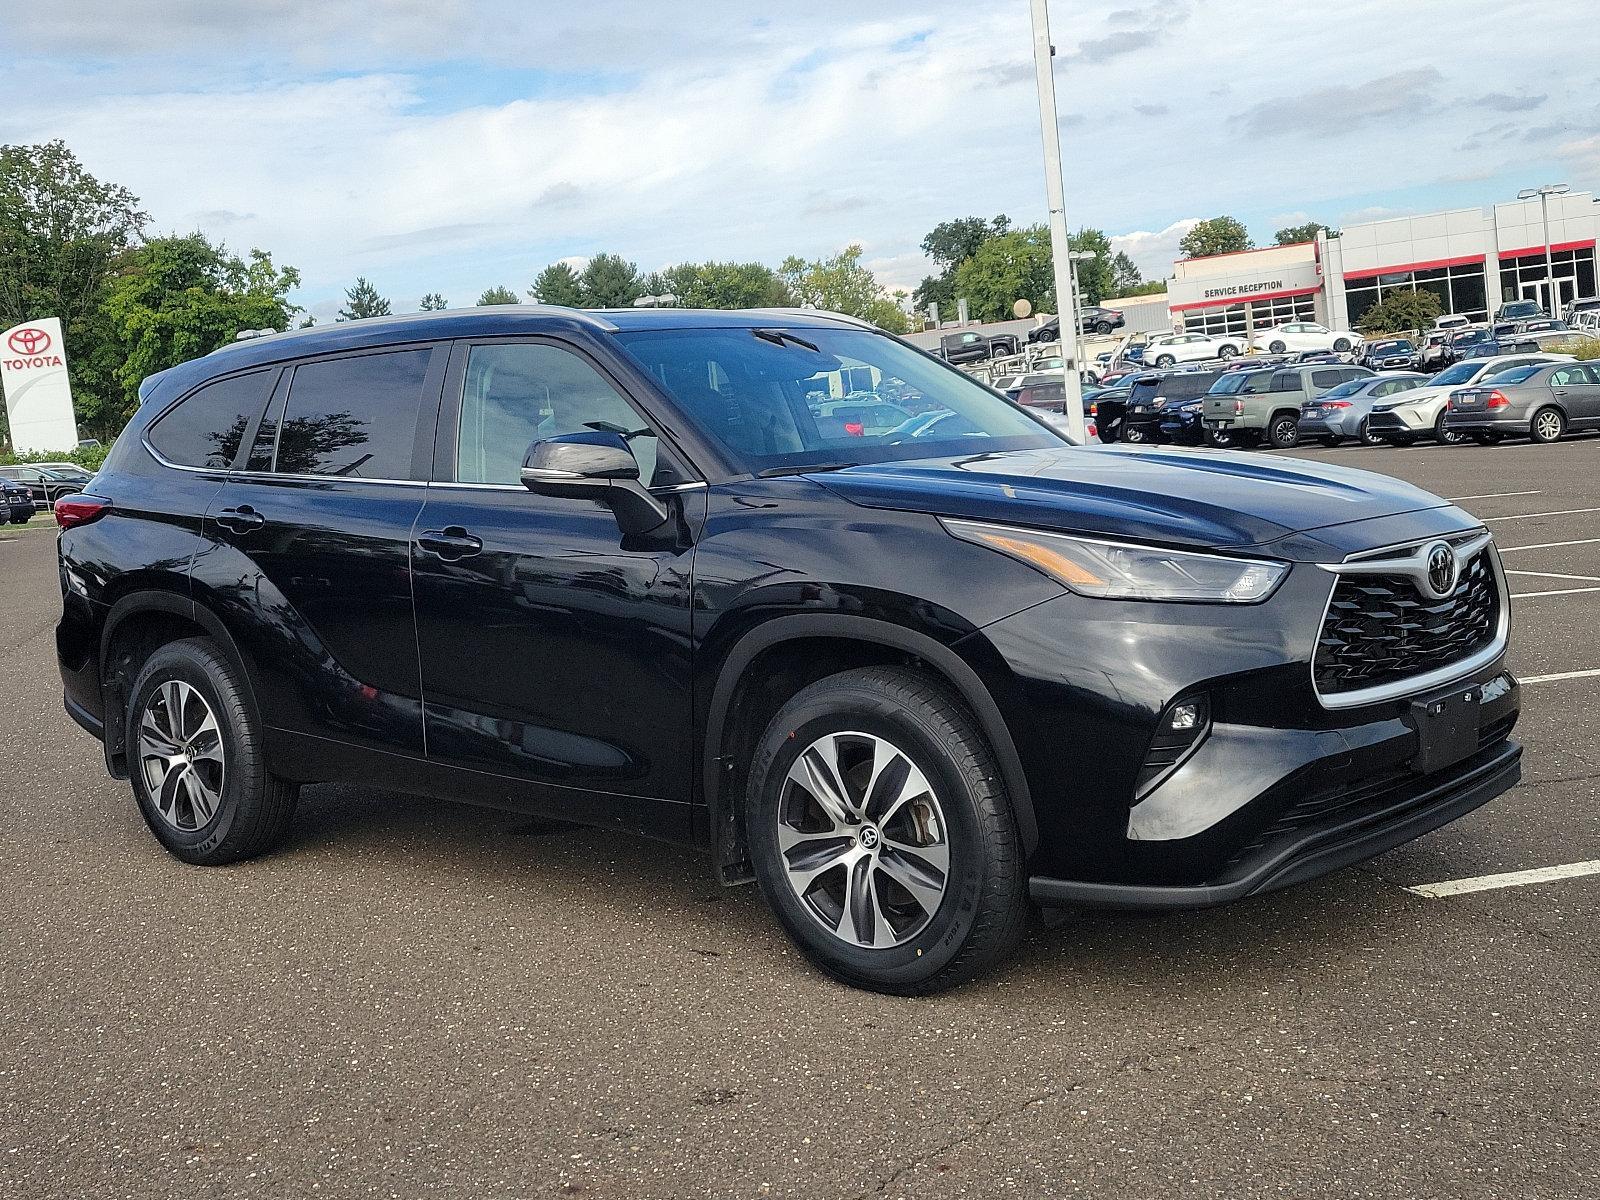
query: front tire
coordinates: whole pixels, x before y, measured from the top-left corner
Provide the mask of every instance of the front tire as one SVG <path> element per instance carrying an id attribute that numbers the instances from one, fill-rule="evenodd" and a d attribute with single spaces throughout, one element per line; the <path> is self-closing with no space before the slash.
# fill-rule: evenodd
<path id="1" fill-rule="evenodd" d="M 1108 335 L 1113 331 L 1113 327 L 1111 323 L 1106 321 L 1101 321 L 1094 324 L 1094 329 L 1097 334 L 1104 335 Z"/>
<path id="2" fill-rule="evenodd" d="M 934 993 L 972 978 L 997 962 L 1020 941 L 1027 919 L 1024 860 L 1016 825 L 992 752 L 966 708 L 937 680 L 917 670 L 871 666 L 830 676 L 800 691 L 776 715 L 758 743 L 746 799 L 746 825 L 756 877 L 769 904 L 795 945 L 822 971 L 852 986 L 903 995 Z"/>
<path id="3" fill-rule="evenodd" d="M 1176 361 L 1175 357 L 1171 355 L 1161 355 L 1156 360 L 1154 365 L 1158 368 L 1167 368 L 1175 365 Z"/>
<path id="4" fill-rule="evenodd" d="M 1380 435 L 1373 432 L 1367 419 L 1363 418 L 1359 424 L 1357 437 L 1361 445 L 1371 447 L 1383 444 L 1384 438 Z"/>
<path id="5" fill-rule="evenodd" d="M 1269 351 L 1274 354 L 1282 354 L 1286 352 L 1287 348 L 1286 343 L 1280 340 L 1275 340 L 1269 344 Z"/>
<path id="6" fill-rule="evenodd" d="M 1268 440 L 1273 449 L 1293 449 L 1299 444 L 1299 435 L 1297 418 L 1291 415 L 1282 415 L 1273 419 L 1268 428 Z"/>
<path id="7" fill-rule="evenodd" d="M 1351 342 L 1346 338 L 1339 338 L 1334 341 L 1332 348 L 1335 352 L 1344 353 L 1349 351 L 1351 347 Z"/>
<path id="8" fill-rule="evenodd" d="M 1448 427 L 1446 421 L 1447 412 L 1442 411 L 1436 420 L 1434 428 L 1434 437 L 1442 445 L 1455 445 L 1463 443 L 1465 436 L 1461 430 L 1453 430 Z"/>
<path id="9" fill-rule="evenodd" d="M 1536 412 L 1530 422 L 1530 436 L 1535 443 L 1548 444 L 1558 441 L 1566 430 L 1566 419 L 1559 409 L 1547 407 Z"/>
<path id="10" fill-rule="evenodd" d="M 1143 444 L 1150 441 L 1142 427 L 1125 425 L 1120 432 L 1120 440 L 1128 444 Z"/>
<path id="11" fill-rule="evenodd" d="M 156 838 L 177 858 L 196 865 L 220 865 L 258 855 L 280 842 L 292 817 L 299 789 L 267 773 L 261 725 L 253 713 L 241 674 L 210 639 L 196 638 L 167 644 L 153 653 L 139 672 L 127 709 L 125 730 L 130 782 L 141 813 Z"/>
<path id="12" fill-rule="evenodd" d="M 1227 360 L 1236 357 L 1239 353 L 1239 348 L 1230 344 L 1226 344 L 1218 348 L 1217 358 L 1221 360 Z"/>

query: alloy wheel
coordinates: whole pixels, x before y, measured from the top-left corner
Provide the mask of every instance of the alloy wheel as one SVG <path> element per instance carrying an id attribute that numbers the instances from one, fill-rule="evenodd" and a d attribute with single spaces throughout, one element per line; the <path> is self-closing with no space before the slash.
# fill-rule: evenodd
<path id="1" fill-rule="evenodd" d="M 782 867 L 790 888 L 815 920 L 839 939 L 857 948 L 885 949 L 904 944 L 923 930 L 938 910 L 948 887 L 950 850 L 943 810 L 926 776 L 905 752 L 883 737 L 859 732 L 823 734 L 798 756 L 785 779 L 779 797 L 777 838 Z"/>
<path id="2" fill-rule="evenodd" d="M 1562 421 L 1560 415 L 1552 410 L 1546 410 L 1539 413 L 1535 419 L 1535 434 L 1541 441 L 1555 441 L 1562 433 Z"/>
<path id="3" fill-rule="evenodd" d="M 183 680 L 171 679 L 159 684 L 146 703 L 139 726 L 139 761 L 147 791 L 161 818 L 173 828 L 189 832 L 204 827 L 217 814 L 225 779 L 225 758 L 219 723 L 202 693 Z"/>

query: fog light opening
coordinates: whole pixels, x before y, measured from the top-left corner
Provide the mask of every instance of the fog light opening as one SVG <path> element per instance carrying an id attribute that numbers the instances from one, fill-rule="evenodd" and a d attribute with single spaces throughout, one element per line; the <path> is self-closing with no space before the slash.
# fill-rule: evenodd
<path id="1" fill-rule="evenodd" d="M 1180 765 L 1201 744 L 1209 730 L 1211 721 L 1208 699 L 1203 695 L 1191 695 L 1178 698 L 1163 711 L 1138 776 L 1135 795 L 1136 801 L 1144 798 Z"/>

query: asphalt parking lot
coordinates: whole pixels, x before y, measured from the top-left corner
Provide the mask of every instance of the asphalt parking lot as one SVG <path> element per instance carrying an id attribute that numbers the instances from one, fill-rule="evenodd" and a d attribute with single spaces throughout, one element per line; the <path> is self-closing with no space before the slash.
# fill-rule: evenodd
<path id="1" fill-rule="evenodd" d="M 97 746 L 61 713 L 52 631 L 59 605 L 50 532 L 0 533 L 0 1021 L 0 1195 L 23 1197 L 263 1196 L 682 1197 L 1027 1196 L 1578 1197 L 1600 1188 L 1600 874 L 1432 897 L 1406 888 L 1600 859 L 1600 438 L 1551 446 L 1307 450 L 1300 457 L 1390 472 L 1460 501 L 1495 531 L 1514 582 L 1513 667 L 1524 679 L 1525 784 L 1458 823 L 1363 866 L 1285 893 L 1221 910 L 1149 917 L 1076 913 L 1059 929 L 1036 928 L 1009 968 L 942 998 L 904 1001 L 847 990 L 820 977 L 790 950 L 753 889 L 720 893 L 697 855 L 640 841 L 348 787 L 307 789 L 289 845 L 260 861 L 208 871 L 172 860 L 145 831 L 125 785 L 105 778 Z"/>

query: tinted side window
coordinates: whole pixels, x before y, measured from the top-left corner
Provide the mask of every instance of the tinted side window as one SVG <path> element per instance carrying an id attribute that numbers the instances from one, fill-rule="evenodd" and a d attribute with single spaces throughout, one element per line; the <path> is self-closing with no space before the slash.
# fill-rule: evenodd
<path id="1" fill-rule="evenodd" d="M 413 455 L 431 349 L 415 349 L 304 363 L 296 368 L 279 433 L 275 469 L 277 473 L 330 475 L 354 478 L 401 479 L 422 478 L 413 469 Z"/>
<path id="2" fill-rule="evenodd" d="M 559 435 L 607 428 L 633 434 L 628 443 L 640 465 L 641 480 L 649 487 L 655 479 L 659 441 L 632 407 L 594 367 L 575 353 L 544 343 L 512 343 L 474 346 L 470 351 L 464 382 L 456 450 L 456 478 L 459 482 L 518 484 L 521 466 L 531 442 Z"/>
<path id="3" fill-rule="evenodd" d="M 234 464 L 245 430 L 264 405 L 276 371 L 264 370 L 220 380 L 203 386 L 153 423 L 147 436 L 150 443 L 162 457 L 177 465 L 224 470 Z"/>
<path id="4" fill-rule="evenodd" d="M 1301 379 L 1298 373 L 1290 371 L 1274 373 L 1269 390 L 1273 392 L 1285 392 L 1299 390 L 1301 386 Z"/>
<path id="5" fill-rule="evenodd" d="M 1163 389 L 1165 394 L 1174 399 L 1189 399 L 1206 394 L 1213 377 L 1202 375 L 1188 375 L 1171 377 L 1169 387 Z"/>
<path id="6" fill-rule="evenodd" d="M 1312 386 L 1320 390 L 1326 390 L 1345 380 L 1346 376 L 1345 372 L 1334 370 L 1318 370 L 1311 373 L 1311 380 Z"/>

